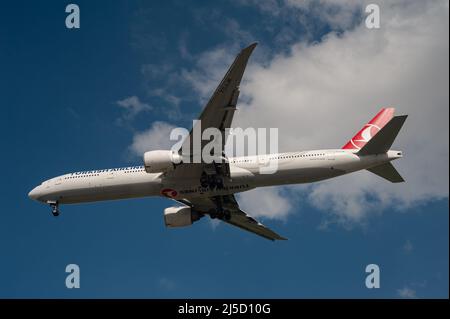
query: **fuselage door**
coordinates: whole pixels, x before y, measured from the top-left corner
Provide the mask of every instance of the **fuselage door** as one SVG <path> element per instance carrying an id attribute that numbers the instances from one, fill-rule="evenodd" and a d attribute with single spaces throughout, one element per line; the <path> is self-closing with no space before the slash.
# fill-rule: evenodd
<path id="1" fill-rule="evenodd" d="M 112 184 L 114 182 L 115 176 L 115 172 L 114 171 L 108 172 L 107 172 L 104 177 L 105 178 L 99 179 L 99 183 L 98 187 L 101 187 Z"/>

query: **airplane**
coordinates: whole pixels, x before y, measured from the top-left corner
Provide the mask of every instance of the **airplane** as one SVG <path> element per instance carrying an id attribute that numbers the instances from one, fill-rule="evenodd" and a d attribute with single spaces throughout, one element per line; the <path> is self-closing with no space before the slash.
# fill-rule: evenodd
<path id="1" fill-rule="evenodd" d="M 259 187 L 292 184 L 317 182 L 361 170 L 367 170 L 393 183 L 405 182 L 403 178 L 390 162 L 402 157 L 402 152 L 390 149 L 408 115 L 394 116 L 395 108 L 384 108 L 340 149 L 329 149 L 234 157 L 228 158 L 224 155 L 220 160 L 212 163 L 174 162 L 174 157 L 179 156 L 181 150 L 152 150 L 144 153 L 143 165 L 128 167 L 83 171 L 58 176 L 45 181 L 30 191 L 28 195 L 31 199 L 50 205 L 53 215 L 59 216 L 59 205 L 154 196 L 162 196 L 176 201 L 177 205 L 164 209 L 164 219 L 166 227 L 180 227 L 189 226 L 206 215 L 213 219 L 217 219 L 273 241 L 286 239 L 262 224 L 241 209 L 235 198 L 234 194 Z M 258 43 L 253 43 L 239 53 L 203 110 L 199 118 L 203 131 L 208 128 L 215 128 L 224 134 L 230 128 L 236 108 L 241 80 L 249 58 Z M 277 170 L 272 174 L 262 174 L 260 168 L 273 160 L 277 161 Z M 182 144 L 193 140 L 193 129 Z"/>

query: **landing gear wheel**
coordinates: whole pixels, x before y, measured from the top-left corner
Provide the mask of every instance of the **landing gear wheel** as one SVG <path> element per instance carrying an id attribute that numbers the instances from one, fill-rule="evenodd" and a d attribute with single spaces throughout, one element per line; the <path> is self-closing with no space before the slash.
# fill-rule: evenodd
<path id="1" fill-rule="evenodd" d="M 208 213 L 211 219 L 215 219 L 218 218 L 218 215 L 216 210 L 212 209 L 208 211 Z"/>
<path id="2" fill-rule="evenodd" d="M 216 176 L 214 182 L 217 187 L 217 189 L 223 189 L 224 185 L 223 184 L 223 180 L 220 176 Z"/>
<path id="3" fill-rule="evenodd" d="M 200 181 L 201 187 L 205 188 L 209 186 L 208 179 L 207 175 L 204 173 L 203 173 L 200 179 Z"/>
<path id="4" fill-rule="evenodd" d="M 208 185 L 212 191 L 216 186 L 215 180 L 214 176 L 208 176 Z"/>
<path id="5" fill-rule="evenodd" d="M 223 213 L 223 218 L 225 221 L 229 221 L 231 218 L 231 212 L 228 210 L 224 210 Z"/>
<path id="6" fill-rule="evenodd" d="M 60 215 L 59 207 L 57 202 L 54 202 L 50 203 L 50 204 L 52 211 L 52 215 L 56 217 Z"/>

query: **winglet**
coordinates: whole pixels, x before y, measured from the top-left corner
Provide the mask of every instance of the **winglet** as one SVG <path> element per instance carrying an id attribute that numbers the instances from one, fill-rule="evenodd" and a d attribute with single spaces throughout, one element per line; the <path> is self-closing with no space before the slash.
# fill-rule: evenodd
<path id="1" fill-rule="evenodd" d="M 250 45 L 243 49 L 242 50 L 241 52 L 246 51 L 246 50 L 253 51 L 258 44 L 258 42 L 255 42 L 251 44 Z"/>
<path id="2" fill-rule="evenodd" d="M 256 47 L 258 43 L 256 41 L 245 48 L 241 50 L 239 54 L 237 55 L 233 64 L 236 64 L 242 63 L 244 68 L 245 69 L 248 59 Z M 233 67 L 233 65 L 229 68 L 232 69 Z M 242 74 L 243 72 L 244 70 L 242 70 Z"/>

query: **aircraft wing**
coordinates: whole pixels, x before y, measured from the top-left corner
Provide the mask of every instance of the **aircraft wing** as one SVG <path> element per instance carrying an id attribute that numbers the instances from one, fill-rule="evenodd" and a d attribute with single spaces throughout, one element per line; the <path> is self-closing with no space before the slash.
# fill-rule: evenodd
<path id="1" fill-rule="evenodd" d="M 191 159 L 190 163 L 182 163 L 177 166 L 175 170 L 167 174 L 167 179 L 176 178 L 190 178 L 194 177 L 198 178 L 204 172 L 210 175 L 218 174 L 222 176 L 229 177 L 229 167 L 223 153 L 221 159 L 216 162 L 221 164 L 217 165 L 202 163 L 193 163 L 194 154 L 200 154 L 204 146 L 210 142 L 210 140 L 203 140 L 201 137 L 204 131 L 209 128 L 215 128 L 219 130 L 221 134 L 221 145 L 218 145 L 219 149 L 223 152 L 227 136 L 225 135 L 226 129 L 230 128 L 236 108 L 237 101 L 239 96 L 239 87 L 249 58 L 257 43 L 253 43 L 239 53 L 210 99 L 204 108 L 198 120 L 182 144 L 178 152 L 181 154 L 190 154 Z M 201 143 L 194 150 L 194 138 L 201 139 Z M 194 132 L 199 132 L 200 137 L 194 136 Z"/>
<path id="2" fill-rule="evenodd" d="M 211 97 L 209 101 L 204 108 L 199 118 L 201 122 L 197 122 L 186 139 L 183 143 L 181 149 L 188 147 L 192 149 L 193 143 L 193 132 L 196 126 L 201 127 L 201 133 L 208 128 L 215 128 L 221 131 L 222 135 L 222 151 L 226 140 L 224 135 L 225 129 L 230 128 L 236 108 L 237 101 L 239 96 L 239 87 L 249 58 L 257 43 L 253 43 L 239 53 Z M 202 141 L 201 148 L 209 142 L 207 141 Z"/>
<path id="3" fill-rule="evenodd" d="M 286 240 L 286 239 L 265 226 L 240 209 L 238 203 L 233 195 L 224 195 L 226 196 L 204 197 L 205 198 L 200 197 L 190 198 L 183 200 L 176 200 L 179 202 L 189 206 L 194 210 L 203 214 L 210 214 L 211 210 L 216 210 L 220 206 L 224 209 L 231 211 L 229 219 L 225 218 L 219 218 L 224 222 L 256 234 L 270 240 Z"/>

